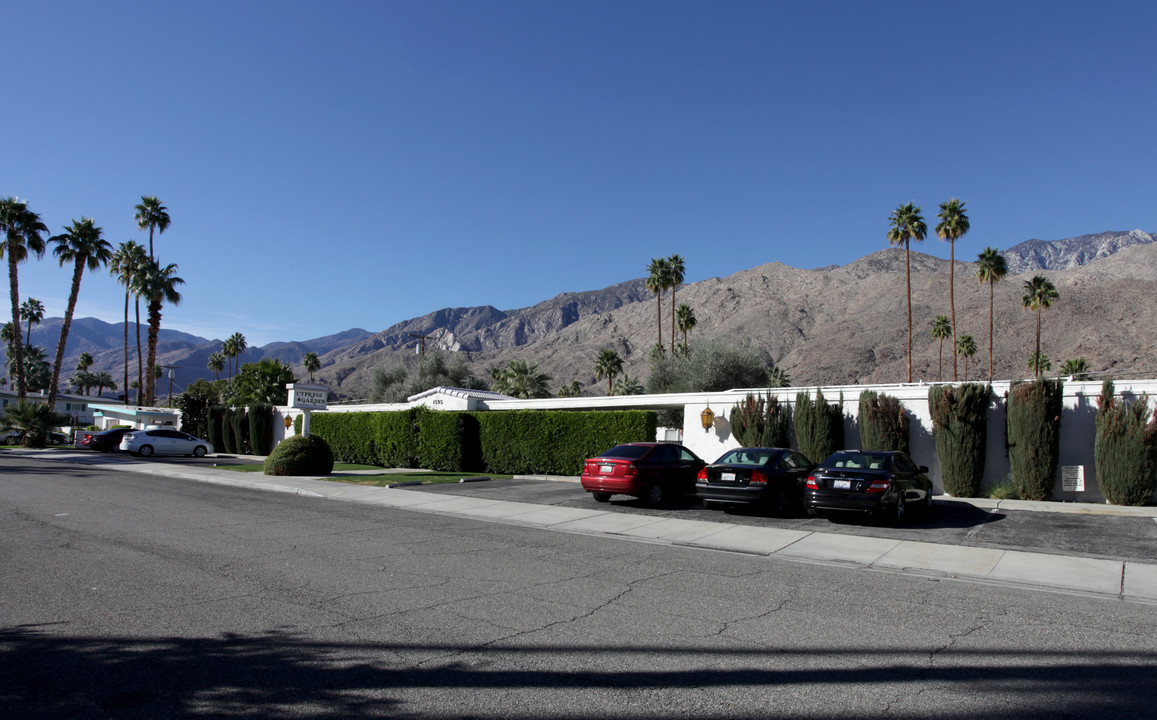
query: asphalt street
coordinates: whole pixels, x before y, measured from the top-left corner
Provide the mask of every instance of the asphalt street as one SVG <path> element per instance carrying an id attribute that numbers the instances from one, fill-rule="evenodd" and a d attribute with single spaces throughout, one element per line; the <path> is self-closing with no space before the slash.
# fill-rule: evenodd
<path id="1" fill-rule="evenodd" d="M 0 704 L 6 717 L 48 718 L 631 717 L 1131 718 L 1151 714 L 1151 680 L 1157 668 L 1157 605 L 1108 598 L 647 543 L 197 482 L 121 468 L 68 465 L 0 454 L 0 550 L 4 571 L 0 617 Z"/>

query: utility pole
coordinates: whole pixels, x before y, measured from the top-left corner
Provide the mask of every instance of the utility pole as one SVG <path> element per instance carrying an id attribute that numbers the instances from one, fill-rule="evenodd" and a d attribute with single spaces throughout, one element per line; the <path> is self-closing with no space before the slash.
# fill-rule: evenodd
<path id="1" fill-rule="evenodd" d="M 168 371 L 169 383 L 168 403 L 168 407 L 172 408 L 173 379 L 174 377 L 174 369 L 182 369 L 182 366 L 158 366 Z"/>
<path id="2" fill-rule="evenodd" d="M 426 339 L 434 339 L 434 336 L 430 336 L 413 333 L 407 333 L 411 337 L 420 338 L 419 353 L 422 356 L 424 356 L 425 344 Z"/>

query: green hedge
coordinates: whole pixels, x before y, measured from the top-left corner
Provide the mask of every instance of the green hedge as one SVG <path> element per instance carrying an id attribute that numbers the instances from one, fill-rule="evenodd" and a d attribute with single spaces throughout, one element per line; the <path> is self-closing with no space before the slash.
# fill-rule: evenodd
<path id="1" fill-rule="evenodd" d="M 385 467 L 412 468 L 420 467 L 419 458 L 417 408 L 407 410 L 376 413 L 376 435 L 378 448 L 379 464 Z"/>
<path id="2" fill-rule="evenodd" d="M 420 407 L 416 411 L 418 466 L 432 470 L 459 471 L 479 471 L 483 469 L 482 463 L 478 421 L 473 413 L 430 411 Z"/>
<path id="3" fill-rule="evenodd" d="M 267 404 L 256 404 L 248 407 L 248 430 L 253 454 L 263 456 L 269 455 L 273 444 L 273 428 L 274 406 Z"/>
<path id="4" fill-rule="evenodd" d="M 325 440 L 332 452 L 336 462 L 352 463 L 372 465 L 383 465 L 380 459 L 377 441 L 378 416 L 383 413 L 363 412 L 352 412 L 348 413 L 315 413 L 310 416 L 310 435 L 317 435 Z"/>
<path id="5" fill-rule="evenodd" d="M 929 406 L 944 492 L 954 497 L 979 497 L 984 472 L 987 443 L 987 427 L 986 416 L 991 394 L 990 386 L 978 383 L 967 383 L 956 386 L 935 384 L 929 391 Z"/>
<path id="6" fill-rule="evenodd" d="M 1157 410 L 1150 414 L 1148 397 L 1144 395 L 1130 403 L 1114 397 L 1114 387 L 1112 381 L 1106 380 L 1099 398 L 1094 449 L 1097 483 L 1102 494 L 1111 503 L 1122 505 L 1144 505 L 1152 502 L 1157 483 Z"/>
<path id="7" fill-rule="evenodd" d="M 1036 381 L 1012 383 L 1009 393 L 1007 411 L 1007 429 L 1009 456 L 1013 486 L 1022 500 L 1047 500 L 1052 496 L 1059 459 L 1059 442 L 1062 407 L 1063 382 L 1042 378 Z"/>
<path id="8" fill-rule="evenodd" d="M 584 459 L 597 455 L 620 443 L 655 440 L 656 413 L 652 411 L 627 411 L 583 412 L 522 410 L 477 413 L 480 445 L 485 468 L 489 472 L 516 474 L 581 475 Z"/>
<path id="9" fill-rule="evenodd" d="M 331 474 L 334 464 L 334 458 L 331 450 L 323 438 L 311 434 L 310 436 L 296 436 L 288 438 L 278 445 L 264 461 L 264 473 L 268 475 L 289 476 L 323 476 Z"/>
<path id="10" fill-rule="evenodd" d="M 204 439 L 207 439 L 217 452 L 227 452 L 223 431 L 225 408 L 220 405 L 213 405 L 208 408 L 207 414 L 208 418 L 208 436 Z"/>

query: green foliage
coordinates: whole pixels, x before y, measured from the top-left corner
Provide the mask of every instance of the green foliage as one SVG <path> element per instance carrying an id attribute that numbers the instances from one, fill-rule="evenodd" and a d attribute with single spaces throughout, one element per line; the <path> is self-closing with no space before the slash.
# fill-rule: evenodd
<path id="1" fill-rule="evenodd" d="M 1051 361 L 1047 354 L 1040 351 L 1036 351 L 1030 353 L 1027 365 L 1028 369 L 1033 371 L 1035 376 L 1051 370 Z"/>
<path id="2" fill-rule="evenodd" d="M 943 486 L 946 493 L 955 497 L 978 497 L 984 472 L 987 437 L 986 415 L 991 395 L 990 385 L 976 383 L 966 383 L 957 386 L 935 385 L 929 390 L 929 406 Z"/>
<path id="3" fill-rule="evenodd" d="M 476 376 L 464 357 L 458 353 L 448 353 L 432 348 L 420 357 L 409 356 L 400 363 L 389 368 L 377 367 L 371 377 L 371 392 L 370 401 L 376 403 L 390 403 L 405 402 L 408 397 L 439 386 L 478 390 L 488 390 L 487 383 Z"/>
<path id="4" fill-rule="evenodd" d="M 375 436 L 378 449 L 379 460 L 377 464 L 387 467 L 408 468 L 420 467 L 419 462 L 418 434 L 419 430 L 418 408 L 399 411 L 377 413 Z"/>
<path id="5" fill-rule="evenodd" d="M 294 419 L 294 426 L 295 434 L 299 435 L 302 434 L 303 423 L 303 419 L 304 415 L 299 413 Z"/>
<path id="6" fill-rule="evenodd" d="M 842 403 L 829 405 L 825 402 L 822 390 L 817 389 L 814 402 L 806 392 L 801 392 L 797 396 L 794 414 L 794 425 L 799 451 L 813 463 L 818 463 L 844 446 Z"/>
<path id="7" fill-rule="evenodd" d="M 558 392 L 558 397 L 562 398 L 571 397 L 581 397 L 581 385 L 577 380 L 573 380 L 569 385 L 565 385 L 560 388 Z"/>
<path id="8" fill-rule="evenodd" d="M 224 451 L 228 452 L 224 427 L 225 423 L 224 419 L 226 410 L 222 405 L 210 405 L 206 412 L 207 424 L 207 435 L 203 436 L 210 442 L 218 452 Z"/>
<path id="9" fill-rule="evenodd" d="M 385 415 L 409 414 L 407 410 L 402 413 L 376 413 L 368 412 L 336 413 L 316 413 L 311 415 L 310 435 L 324 438 L 336 461 L 341 462 L 374 465 L 381 465 L 377 443 L 379 431 L 378 416 Z"/>
<path id="10" fill-rule="evenodd" d="M 757 347 L 747 344 L 735 344 L 718 341 L 699 342 L 685 357 L 665 355 L 652 359 L 650 376 L 646 385 L 647 392 L 652 394 L 690 392 L 710 392 L 741 388 L 767 387 L 770 362 L 765 353 Z"/>
<path id="11" fill-rule="evenodd" d="M 290 476 L 324 476 L 331 473 L 334 465 L 334 455 L 325 440 L 320 436 L 312 434 L 308 436 L 299 435 L 288 438 L 281 442 L 265 460 L 263 472 L 267 475 Z"/>
<path id="12" fill-rule="evenodd" d="M 46 402 L 19 401 L 16 405 L 10 405 L 0 418 L 0 430 L 6 433 L 14 431 L 22 433 L 22 446 L 32 448 L 44 448 L 54 427 L 67 423 L 69 418 L 55 412 Z"/>
<path id="13" fill-rule="evenodd" d="M 1060 369 L 1060 374 L 1070 376 L 1074 380 L 1088 380 L 1089 368 L 1087 361 L 1084 357 L 1077 357 L 1065 360 Z"/>
<path id="14" fill-rule="evenodd" d="M 486 471 L 511 474 L 580 475 L 584 459 L 599 454 L 620 443 L 644 441 L 651 441 L 655 438 L 656 414 L 650 411 L 567 412 L 563 411 L 531 411 L 477 412 L 481 447 Z"/>
<path id="15" fill-rule="evenodd" d="M 1120 505 L 1145 505 L 1152 501 L 1157 485 L 1157 407 L 1150 416 L 1148 398 L 1144 395 L 1130 403 L 1114 397 L 1114 387 L 1112 381 L 1106 380 L 1099 398 L 1094 453 L 1098 486 L 1102 494 L 1109 502 Z"/>
<path id="16" fill-rule="evenodd" d="M 251 447 L 249 436 L 249 425 L 246 411 L 242 408 L 231 408 L 226 415 L 226 420 L 232 436 L 235 449 L 230 451 L 239 454 L 251 454 Z"/>
<path id="17" fill-rule="evenodd" d="M 273 429 L 274 407 L 268 404 L 253 404 L 248 409 L 248 430 L 253 455 L 268 455 L 273 445 Z"/>
<path id="18" fill-rule="evenodd" d="M 181 410 L 181 426 L 188 432 L 199 437 L 207 439 L 215 448 L 224 447 L 216 444 L 210 436 L 209 427 L 209 408 L 219 402 L 219 395 L 213 385 L 203 379 L 197 379 L 182 393 L 176 397 L 176 406 Z"/>
<path id="19" fill-rule="evenodd" d="M 492 390 L 512 397 L 524 399 L 550 397 L 548 386 L 551 376 L 545 373 L 540 372 L 536 363 L 528 363 L 522 360 L 512 360 L 505 368 L 493 367 L 490 374 L 493 381 Z"/>
<path id="20" fill-rule="evenodd" d="M 730 411 L 729 420 L 732 434 L 743 447 L 790 447 L 791 414 L 787 403 L 781 404 L 778 397 L 767 393 L 766 397 L 748 393 L 744 399 Z"/>
<path id="21" fill-rule="evenodd" d="M 910 422 L 903 405 L 897 398 L 870 390 L 865 390 L 860 394 L 858 420 L 862 450 L 901 451 L 910 455 Z"/>
<path id="22" fill-rule="evenodd" d="M 234 431 L 232 417 L 234 413 L 234 409 L 230 408 L 224 408 L 222 415 L 222 424 L 221 428 L 222 434 L 222 445 L 219 447 L 223 447 L 225 452 L 229 454 L 235 454 L 239 452 L 237 442 L 237 437 Z"/>
<path id="23" fill-rule="evenodd" d="M 636 378 L 632 377 L 628 374 L 624 373 L 622 377 L 616 379 L 613 385 L 613 394 L 618 396 L 639 395 L 644 394 L 644 385 Z"/>
<path id="24" fill-rule="evenodd" d="M 1046 500 L 1051 497 L 1059 460 L 1059 444 L 1063 385 L 1061 381 L 1042 378 L 1031 382 L 1014 382 L 1009 390 L 1007 413 L 1007 426 L 1008 448 L 1013 484 L 1019 496 L 1026 500 Z"/>
<path id="25" fill-rule="evenodd" d="M 288 400 L 287 384 L 296 382 L 292 369 L 288 364 L 273 358 L 267 358 L 258 362 L 243 364 L 229 386 L 229 396 L 227 400 L 236 405 L 268 404 L 284 406 Z"/>
<path id="26" fill-rule="evenodd" d="M 478 422 L 473 414 L 462 412 L 432 411 L 418 407 L 415 416 L 418 428 L 417 439 L 418 465 L 426 469 L 449 471 L 481 471 L 481 450 L 479 445 Z"/>

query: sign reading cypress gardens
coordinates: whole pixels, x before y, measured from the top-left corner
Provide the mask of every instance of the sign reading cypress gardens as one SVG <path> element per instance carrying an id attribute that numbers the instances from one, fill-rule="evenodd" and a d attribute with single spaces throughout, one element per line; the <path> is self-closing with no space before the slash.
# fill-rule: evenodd
<path id="1" fill-rule="evenodd" d="M 288 384 L 288 405 L 294 409 L 311 410 L 326 410 L 328 393 L 325 387 L 314 385 L 310 385 Z"/>

